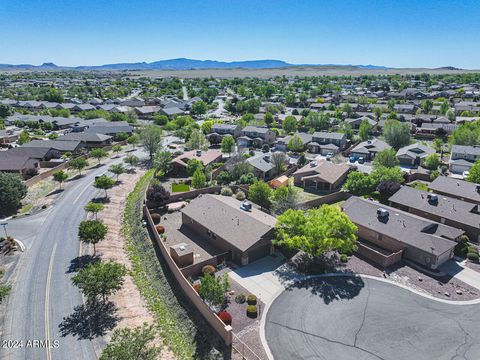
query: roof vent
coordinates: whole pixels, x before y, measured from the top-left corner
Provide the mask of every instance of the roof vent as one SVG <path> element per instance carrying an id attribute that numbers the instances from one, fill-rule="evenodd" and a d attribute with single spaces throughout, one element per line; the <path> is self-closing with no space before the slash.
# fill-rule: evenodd
<path id="1" fill-rule="evenodd" d="M 383 208 L 378 208 L 377 211 L 377 217 L 380 219 L 385 219 L 389 217 L 389 213 L 388 210 L 387 210 Z"/>
<path id="2" fill-rule="evenodd" d="M 438 201 L 438 196 L 435 194 L 428 194 L 427 196 L 427 200 L 428 202 L 437 203 Z"/>
<path id="3" fill-rule="evenodd" d="M 249 202 L 245 200 L 242 204 L 241 203 L 240 209 L 244 211 L 251 211 L 252 207 L 252 204 Z"/>
<path id="4" fill-rule="evenodd" d="M 270 162 L 270 156 L 268 155 L 266 155 L 263 157 L 264 161 L 269 162 Z"/>
<path id="5" fill-rule="evenodd" d="M 317 162 L 315 161 L 311 161 L 310 163 L 310 167 L 316 167 L 317 166 Z"/>
<path id="6" fill-rule="evenodd" d="M 202 156 L 202 150 L 196 150 L 196 156 L 198 157 Z"/>
<path id="7" fill-rule="evenodd" d="M 371 140 L 367 140 L 367 143 L 370 144 L 373 142 Z"/>

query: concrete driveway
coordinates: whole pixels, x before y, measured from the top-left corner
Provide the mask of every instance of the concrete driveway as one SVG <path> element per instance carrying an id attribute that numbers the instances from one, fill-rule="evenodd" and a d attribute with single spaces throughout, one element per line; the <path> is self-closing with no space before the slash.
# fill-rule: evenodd
<path id="1" fill-rule="evenodd" d="M 281 267 L 284 262 L 284 257 L 280 255 L 274 256 L 268 256 L 254 262 L 245 266 L 229 272 L 228 275 L 234 280 L 241 285 L 251 293 L 255 295 L 262 300 L 265 304 L 269 304 L 284 287 L 277 274 L 277 270 Z"/>
<path id="2" fill-rule="evenodd" d="M 428 299 L 397 286 L 376 280 L 357 277 L 331 277 L 311 280 L 290 287 L 275 299 L 266 315 L 265 324 L 265 337 L 271 352 L 275 360 L 292 359 L 324 359 L 361 360 L 380 359 L 385 360 L 480 359 L 480 305 L 453 305 Z"/>

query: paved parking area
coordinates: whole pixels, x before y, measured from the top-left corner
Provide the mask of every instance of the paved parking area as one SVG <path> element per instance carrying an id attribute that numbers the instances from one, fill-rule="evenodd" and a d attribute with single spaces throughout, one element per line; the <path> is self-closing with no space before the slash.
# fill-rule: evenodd
<path id="1" fill-rule="evenodd" d="M 376 359 L 387 360 L 480 359 L 480 305 L 453 305 L 428 299 L 397 286 L 376 280 L 356 277 L 333 277 L 311 280 L 298 284 L 288 289 L 275 299 L 266 315 L 265 326 L 265 337 L 275 360 L 300 359 L 320 359 L 365 360 Z"/>

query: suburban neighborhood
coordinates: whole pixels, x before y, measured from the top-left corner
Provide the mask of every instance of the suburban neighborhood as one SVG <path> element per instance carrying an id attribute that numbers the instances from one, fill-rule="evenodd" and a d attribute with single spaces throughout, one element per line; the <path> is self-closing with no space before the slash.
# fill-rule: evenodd
<path id="1" fill-rule="evenodd" d="M 341 62 L 310 62 L 309 52 L 318 57 L 317 47 L 327 50 L 352 26 L 339 13 L 357 24 L 356 11 L 370 17 L 355 4 L 334 6 L 326 3 L 339 34 L 322 30 L 322 45 L 312 40 L 308 46 L 295 34 L 317 34 L 324 24 L 311 24 L 310 14 L 326 15 L 318 4 L 293 4 L 282 0 L 272 8 L 246 1 L 242 9 L 188 3 L 159 5 L 113 6 L 101 20 L 102 32 L 89 32 L 90 53 L 105 52 L 103 60 L 92 61 L 81 51 L 87 38 L 69 28 L 70 40 L 78 39 L 78 53 L 65 41 L 65 66 L 48 61 L 38 66 L 10 59 L 15 47 L 8 39 L 10 49 L 0 63 L 0 359 L 205 360 L 377 359 L 388 360 L 480 359 L 480 71 L 471 63 L 455 61 L 429 43 L 417 55 L 398 41 L 392 65 L 362 65 L 336 65 Z M 289 47 L 291 60 L 199 60 L 179 58 L 149 62 L 117 61 L 116 41 L 106 46 L 100 36 L 111 31 L 122 38 L 121 50 L 139 54 L 147 37 L 153 52 L 144 59 L 158 58 L 151 36 L 155 35 L 163 48 L 176 54 L 172 41 L 186 48 L 204 36 L 205 52 L 225 47 L 223 36 L 234 42 L 246 36 L 250 45 L 234 44 L 246 57 L 271 59 L 254 53 L 252 29 L 261 29 L 268 42 L 261 46 Z M 356 45 L 357 39 L 371 56 L 370 46 L 355 36 L 345 64 L 371 64 Z M 180 21 L 166 38 L 143 31 L 168 23 L 165 15 Z M 76 4 L 52 4 L 44 13 L 65 16 L 65 9 L 77 10 L 79 19 L 87 13 Z M 97 12 L 104 4 L 88 2 L 93 27 L 100 26 Z M 294 16 L 302 21 L 295 29 L 278 28 L 277 17 L 285 26 Z M 215 23 L 216 45 L 202 34 Z M 377 6 L 379 15 L 397 21 L 397 14 Z M 245 17 L 240 37 L 232 17 Z M 391 28 L 372 24 L 379 39 Z M 478 35 L 476 22 L 469 16 L 468 31 Z M 439 58 L 451 59 L 452 66 L 436 66 Z M 446 5 L 435 4 L 446 12 L 464 11 Z M 16 5 L 7 6 L 11 17 L 21 9 Z M 414 5 L 420 15 L 427 11 L 424 4 Z M 415 58 L 415 67 L 406 62 L 403 57 Z M 42 58 L 50 58 L 38 47 L 34 48 Z M 408 19 L 416 27 L 419 19 Z"/>

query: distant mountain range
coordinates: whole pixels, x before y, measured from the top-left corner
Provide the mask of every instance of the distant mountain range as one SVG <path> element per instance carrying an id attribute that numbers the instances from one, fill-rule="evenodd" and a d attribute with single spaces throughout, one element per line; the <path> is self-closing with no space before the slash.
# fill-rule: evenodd
<path id="1" fill-rule="evenodd" d="M 44 63 L 40 65 L 21 64 L 17 65 L 7 64 L 0 64 L 0 69 L 21 70 L 179 70 L 202 69 L 233 69 L 237 68 L 252 69 L 266 69 L 292 67 L 311 67 L 315 66 L 322 67 L 352 67 L 362 69 L 386 69 L 388 67 L 372 65 L 347 65 L 325 64 L 292 64 L 279 60 L 254 60 L 227 62 L 211 60 L 198 60 L 183 58 L 163 60 L 148 63 L 144 62 L 130 63 L 122 63 L 108 64 L 96 66 L 77 66 L 73 67 L 63 66 L 59 66 L 53 63 Z"/>

